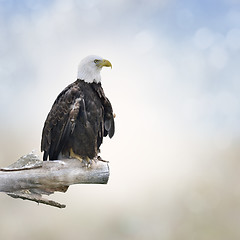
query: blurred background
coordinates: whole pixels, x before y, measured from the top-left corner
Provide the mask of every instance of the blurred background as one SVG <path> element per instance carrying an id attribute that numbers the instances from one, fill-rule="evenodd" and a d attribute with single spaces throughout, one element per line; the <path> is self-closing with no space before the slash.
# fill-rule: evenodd
<path id="1" fill-rule="evenodd" d="M 240 239 L 239 223 L 240 219 L 240 128 L 239 124 L 240 110 L 240 0 L 112 0 L 0 0 L 0 156 L 0 166 L 6 166 L 33 150 L 41 157 L 40 146 L 42 128 L 47 115 L 56 97 L 65 86 L 76 80 L 77 66 L 81 59 L 90 54 L 99 55 L 111 61 L 113 69 L 102 69 L 102 83 L 106 94 L 111 101 L 116 115 L 116 134 L 111 140 L 105 139 L 101 149 L 102 158 L 110 161 L 110 177 L 108 185 L 72 185 L 66 193 L 57 193 L 49 197 L 67 205 L 67 209 L 59 209 L 26 201 L 13 199 L 4 194 L 0 194 L 0 239 L 35 239 L 91 239 L 117 239 L 141 240 L 145 239 L 184 240 Z"/>

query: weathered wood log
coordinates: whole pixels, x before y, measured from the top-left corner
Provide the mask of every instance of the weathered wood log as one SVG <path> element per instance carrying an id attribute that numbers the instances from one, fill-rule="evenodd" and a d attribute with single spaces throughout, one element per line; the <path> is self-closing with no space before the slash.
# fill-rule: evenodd
<path id="1" fill-rule="evenodd" d="M 76 159 L 68 159 L 52 161 L 40 161 L 32 152 L 31 154 L 24 156 L 15 163 L 6 168 L 0 168 L 0 192 L 4 192 L 15 198 L 21 198 L 62 208 L 66 206 L 53 201 L 42 198 L 42 194 L 51 194 L 57 191 L 65 192 L 71 184 L 107 184 L 109 176 L 109 170 L 108 163 L 103 161 L 94 161 L 88 166 Z"/>

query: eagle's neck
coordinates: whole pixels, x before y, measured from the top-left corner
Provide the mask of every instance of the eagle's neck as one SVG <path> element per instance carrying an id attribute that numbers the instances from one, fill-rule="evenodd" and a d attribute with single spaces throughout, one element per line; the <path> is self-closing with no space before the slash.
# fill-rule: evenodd
<path id="1" fill-rule="evenodd" d="M 78 71 L 77 78 L 82 80 L 88 83 L 92 83 L 94 82 L 98 83 L 101 82 L 101 76 L 100 74 L 101 68 L 95 68 L 93 69 L 87 66 L 79 66 Z"/>

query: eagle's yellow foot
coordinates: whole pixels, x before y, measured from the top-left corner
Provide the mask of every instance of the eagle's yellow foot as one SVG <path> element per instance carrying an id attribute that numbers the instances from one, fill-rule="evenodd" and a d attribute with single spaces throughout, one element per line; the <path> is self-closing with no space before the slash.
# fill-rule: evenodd
<path id="1" fill-rule="evenodd" d="M 73 152 L 72 147 L 70 150 L 70 157 L 76 159 L 78 159 L 84 166 L 88 168 L 91 167 L 92 163 L 92 160 L 90 158 L 86 157 L 87 158 L 82 158 L 82 157 L 78 155 Z"/>
<path id="2" fill-rule="evenodd" d="M 82 158 L 78 155 L 73 152 L 72 147 L 70 150 L 70 158 L 78 159 L 80 162 L 83 162 L 83 158 Z"/>

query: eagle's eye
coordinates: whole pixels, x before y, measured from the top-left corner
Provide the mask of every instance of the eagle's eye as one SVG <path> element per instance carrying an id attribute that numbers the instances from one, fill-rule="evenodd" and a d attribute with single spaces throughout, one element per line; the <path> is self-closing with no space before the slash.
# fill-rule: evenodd
<path id="1" fill-rule="evenodd" d="M 95 63 L 96 63 L 100 60 L 95 59 L 94 62 Z"/>

